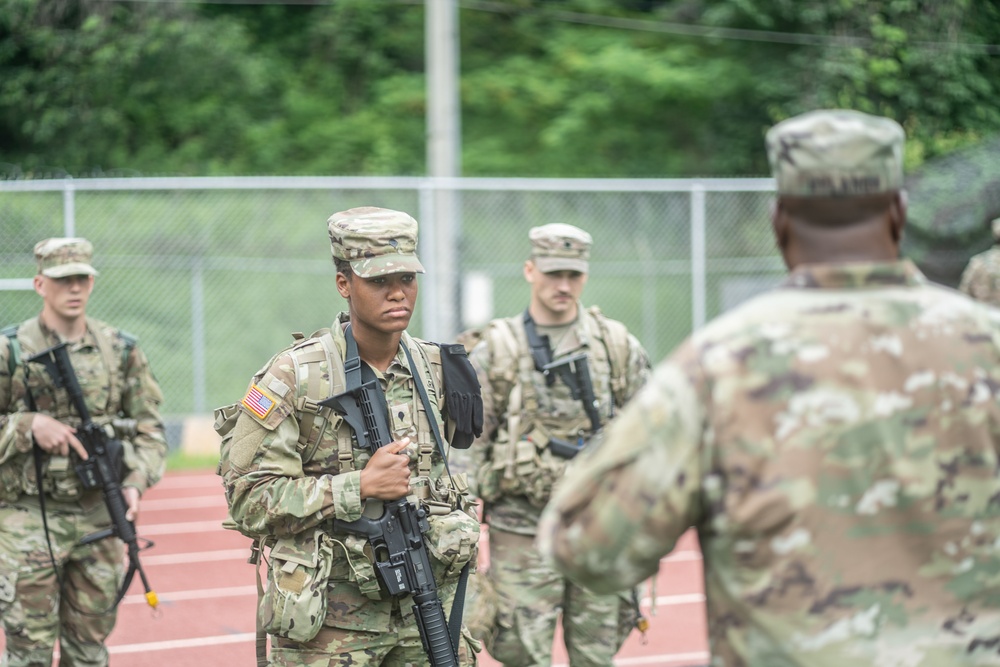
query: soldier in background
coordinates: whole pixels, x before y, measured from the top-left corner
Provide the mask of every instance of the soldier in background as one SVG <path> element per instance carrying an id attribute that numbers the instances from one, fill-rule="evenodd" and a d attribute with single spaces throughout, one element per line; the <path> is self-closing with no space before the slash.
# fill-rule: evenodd
<path id="1" fill-rule="evenodd" d="M 970 260 L 963 273 L 959 289 L 977 300 L 996 306 L 1000 306 L 1000 216 L 991 222 L 991 228 L 994 244 L 991 248 L 974 256 Z"/>
<path id="2" fill-rule="evenodd" d="M 50 667 L 58 639 L 61 664 L 85 667 L 108 665 L 106 641 L 116 621 L 116 597 L 123 575 L 123 542 L 112 537 L 81 545 L 81 538 L 108 527 L 111 523 L 101 488 L 84 490 L 75 473 L 74 462 L 88 456 L 74 429 L 81 422 L 65 391 L 58 391 L 43 367 L 25 362 L 30 356 L 62 342 L 69 343 L 68 356 L 81 386 L 85 403 L 94 423 L 108 426 L 124 444 L 125 473 L 121 483 L 129 521 L 137 519 L 140 495 L 162 477 L 167 449 L 159 409 L 163 397 L 146 358 L 131 335 L 85 315 L 97 272 L 91 264 L 92 245 L 82 238 L 52 238 L 34 246 L 38 269 L 33 286 L 44 302 L 38 317 L 0 331 L 0 616 L 6 636 L 6 650 L 0 661 L 5 667 Z M 41 484 L 36 477 L 36 462 L 42 467 Z"/>
<path id="3" fill-rule="evenodd" d="M 570 224 L 554 223 L 530 229 L 531 256 L 524 264 L 524 276 L 530 287 L 530 302 L 524 313 L 488 323 L 470 354 L 482 387 L 484 410 L 484 435 L 462 454 L 461 464 L 474 478 L 473 489 L 484 502 L 484 517 L 489 526 L 490 558 L 489 578 L 497 595 L 497 620 L 492 637 L 483 637 L 492 656 L 508 667 L 549 665 L 557 621 L 561 615 L 565 642 L 571 666 L 608 665 L 638 620 L 638 603 L 633 591 L 625 595 L 595 595 L 569 582 L 542 562 L 533 544 L 539 514 L 572 457 L 638 390 L 648 377 L 649 363 L 645 350 L 623 324 L 605 317 L 597 307 L 584 308 L 580 300 L 588 275 L 592 240 L 590 234 Z M 589 387 L 577 381 L 581 396 L 572 396 L 573 372 L 587 369 Z M 586 393 L 591 391 L 597 405 L 587 406 Z M 562 370 L 543 370 L 550 362 Z M 569 360 L 583 356 L 583 366 Z"/>
<path id="4" fill-rule="evenodd" d="M 768 131 L 766 143 L 778 190 L 772 221 L 776 242 L 791 273 L 782 287 L 749 301 L 698 330 L 656 368 L 648 385 L 606 431 L 604 441 L 566 477 L 541 519 L 538 547 L 570 578 L 602 594 L 626 588 L 650 575 L 688 527 L 697 529 L 703 550 L 712 666 L 905 665 L 912 667 L 1000 664 L 1000 550 L 1000 312 L 926 280 L 912 262 L 898 258 L 905 217 L 902 166 L 904 131 L 892 120 L 844 110 L 822 110 L 785 120 Z"/>

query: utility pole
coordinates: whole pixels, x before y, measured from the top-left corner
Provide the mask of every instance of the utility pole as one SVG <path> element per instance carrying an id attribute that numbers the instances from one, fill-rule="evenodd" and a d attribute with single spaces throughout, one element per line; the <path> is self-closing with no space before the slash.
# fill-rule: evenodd
<path id="1" fill-rule="evenodd" d="M 421 240 L 430 244 L 428 273 L 431 301 L 424 300 L 423 338 L 449 342 L 459 330 L 458 304 L 459 300 L 459 278 L 457 245 L 459 236 L 460 202 L 459 192 L 442 180 L 461 176 L 461 109 L 458 85 L 459 75 L 459 44 L 457 0 L 425 0 L 425 42 L 426 64 L 427 125 L 426 149 L 427 172 L 431 179 L 430 190 L 422 194 L 420 228 L 426 231 Z"/>

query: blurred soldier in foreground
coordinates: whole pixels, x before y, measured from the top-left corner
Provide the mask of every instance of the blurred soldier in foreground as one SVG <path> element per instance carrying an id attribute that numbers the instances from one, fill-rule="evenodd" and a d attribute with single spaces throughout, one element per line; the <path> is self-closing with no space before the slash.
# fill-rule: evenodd
<path id="1" fill-rule="evenodd" d="M 530 302 L 523 314 L 490 322 L 470 354 L 483 389 L 485 435 L 462 454 L 464 467 L 475 475 L 475 491 L 485 503 L 484 516 L 490 528 L 490 578 L 499 604 L 494 636 L 485 638 L 491 655 L 508 667 L 549 665 L 557 621 L 561 612 L 566 647 L 572 667 L 608 665 L 638 620 L 638 602 L 630 591 L 627 595 L 596 595 L 572 584 L 542 561 L 533 544 L 539 514 L 570 460 L 637 391 L 649 375 L 649 362 L 645 350 L 621 323 L 605 317 L 596 307 L 584 308 L 580 298 L 588 276 L 591 235 L 569 224 L 554 223 L 530 229 L 531 256 L 524 265 L 524 275 L 530 286 Z"/>
<path id="2" fill-rule="evenodd" d="M 959 289 L 977 300 L 985 302 L 995 306 L 1000 306 L 1000 218 L 995 218 L 991 224 L 991 228 L 994 244 L 991 248 L 974 256 L 970 260 L 963 273 Z"/>
<path id="3" fill-rule="evenodd" d="M 97 272 L 91 265 L 92 244 L 81 238 L 53 238 L 34 246 L 38 269 L 33 286 L 44 302 L 38 317 L 0 331 L 0 615 L 6 635 L 6 650 L 0 661 L 6 667 L 50 667 L 57 639 L 60 647 L 60 664 L 78 667 L 108 665 L 108 652 L 104 642 L 115 624 L 117 595 L 123 575 L 123 543 L 113 536 L 87 543 L 85 537 L 110 527 L 111 519 L 100 488 L 85 489 L 74 467 L 89 456 L 76 431 L 82 422 L 65 389 L 59 389 L 41 364 L 27 362 L 34 354 L 63 342 L 68 343 L 68 358 L 82 388 L 83 402 L 93 422 L 107 427 L 122 442 L 124 469 L 120 482 L 130 521 L 137 519 L 140 495 L 163 475 L 166 446 L 159 411 L 162 393 L 134 336 L 85 315 Z"/>
<path id="4" fill-rule="evenodd" d="M 347 301 L 348 311 L 340 313 L 330 327 L 300 340 L 273 356 L 253 377 L 242 402 L 217 411 L 217 430 L 224 436 L 220 466 L 234 526 L 267 548 L 268 584 L 257 611 L 261 628 L 271 635 L 270 665 L 288 667 L 307 665 L 396 666 L 429 664 L 423 643 L 428 623 L 436 632 L 436 647 L 452 657 L 432 664 L 473 665 L 477 646 L 460 624 L 462 610 L 451 605 L 461 581 L 475 565 L 480 528 L 463 476 L 450 474 L 445 456 L 450 445 L 468 447 L 481 429 L 481 404 L 473 370 L 461 345 L 443 346 L 413 338 L 406 331 L 417 300 L 417 274 L 425 271 L 416 254 L 418 222 L 404 212 L 362 206 L 331 215 L 328 222 L 338 293 Z M 444 614 L 457 625 L 443 627 Z M 406 586 L 401 595 L 389 587 Z M 436 617 L 419 611 L 429 606 Z"/>
<path id="5" fill-rule="evenodd" d="M 697 331 L 657 367 L 648 385 L 607 430 L 603 442 L 567 477 L 546 509 L 539 530 L 540 549 L 575 581 L 603 594 L 631 586 L 651 574 L 689 526 L 697 529 L 704 555 L 710 645 L 713 666 L 852 665 L 925 667 L 1000 664 L 1000 400 L 1000 313 L 957 292 L 928 283 L 913 264 L 897 256 L 906 213 L 901 170 L 904 130 L 894 121 L 850 111 L 816 111 L 784 121 L 767 132 L 766 145 L 779 192 L 772 219 L 775 239 L 791 273 L 782 287 L 748 302 Z"/>

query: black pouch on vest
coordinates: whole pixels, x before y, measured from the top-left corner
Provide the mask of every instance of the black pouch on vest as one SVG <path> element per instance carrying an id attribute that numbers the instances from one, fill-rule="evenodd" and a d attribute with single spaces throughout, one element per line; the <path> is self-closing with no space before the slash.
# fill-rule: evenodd
<path id="1" fill-rule="evenodd" d="M 474 368 L 468 358 L 465 348 L 462 344 L 440 344 L 448 415 L 456 424 L 456 432 L 451 442 L 452 446 L 459 449 L 467 449 L 482 432 L 484 418 L 480 384 Z"/>

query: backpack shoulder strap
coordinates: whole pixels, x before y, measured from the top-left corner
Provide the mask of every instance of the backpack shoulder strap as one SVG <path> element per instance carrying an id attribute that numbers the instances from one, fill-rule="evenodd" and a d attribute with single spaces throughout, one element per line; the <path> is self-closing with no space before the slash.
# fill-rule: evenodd
<path id="1" fill-rule="evenodd" d="M 521 380 L 521 365 L 528 363 L 533 368 L 534 364 L 523 327 L 514 321 L 520 317 L 493 320 L 483 331 L 483 337 L 489 346 L 491 359 L 488 377 L 494 396 L 494 409 L 497 415 L 501 415 L 507 410 L 511 393 Z"/>
<path id="2" fill-rule="evenodd" d="M 626 376 L 629 356 L 629 348 L 628 331 L 623 323 L 607 318 L 597 306 L 588 307 L 588 312 L 597 324 L 602 342 L 607 352 L 609 364 L 611 369 L 611 387 L 616 406 L 620 408 L 624 405 L 627 380 Z"/>
<path id="3" fill-rule="evenodd" d="M 122 352 L 122 367 L 123 369 L 127 367 L 128 358 L 132 350 L 138 345 L 138 337 L 135 335 L 123 330 L 118 330 L 118 334 L 123 343 Z"/>
<path id="4" fill-rule="evenodd" d="M 128 358 L 137 343 L 137 338 L 133 335 L 114 328 L 104 322 L 87 317 L 86 322 L 87 328 L 94 336 L 98 350 L 107 369 L 110 385 L 107 408 L 108 414 L 116 414 L 120 403 Z M 118 337 L 122 342 L 121 356 L 119 366 L 115 366 L 114 342 L 113 337 Z"/>
<path id="5" fill-rule="evenodd" d="M 14 324 L 0 329 L 0 334 L 8 338 L 10 352 L 8 358 L 8 367 L 9 373 L 12 377 L 21 360 L 21 351 L 19 342 L 17 338 L 17 334 L 20 324 Z"/>
<path id="6" fill-rule="evenodd" d="M 297 381 L 304 388 L 296 402 L 296 411 L 299 419 L 300 441 L 303 461 L 309 461 L 318 446 L 331 409 L 318 406 L 320 401 L 344 391 L 345 387 L 344 363 L 329 329 L 321 329 L 305 339 L 293 344 L 287 352 L 295 364 Z M 353 469 L 353 450 L 345 452 L 341 445 L 338 454 L 342 469 Z M 320 366 L 325 363 L 327 370 L 324 374 Z"/>

